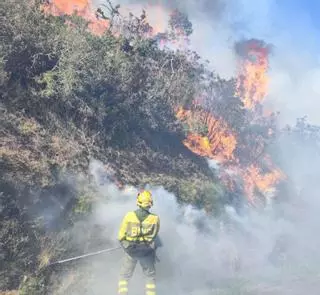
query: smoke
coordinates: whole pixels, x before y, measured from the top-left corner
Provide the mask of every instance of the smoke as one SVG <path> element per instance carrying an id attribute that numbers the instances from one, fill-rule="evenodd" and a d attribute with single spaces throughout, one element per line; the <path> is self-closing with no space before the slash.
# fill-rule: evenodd
<path id="1" fill-rule="evenodd" d="M 234 288 L 240 292 L 256 287 L 258 282 L 268 282 L 269 287 L 275 285 L 286 282 L 290 284 L 289 278 L 297 273 L 301 276 L 301 269 L 305 273 L 317 267 L 319 256 L 317 249 L 320 244 L 319 239 L 314 240 L 314 233 L 320 229 L 318 223 L 314 221 L 315 214 L 309 217 L 294 215 L 297 208 L 287 207 L 281 208 L 287 213 L 292 215 L 287 218 L 276 218 L 274 210 L 266 210 L 259 212 L 249 209 L 243 217 L 236 213 L 235 208 L 226 207 L 222 216 L 218 218 L 209 215 L 203 211 L 187 206 L 178 204 L 174 195 L 159 187 L 148 187 L 154 195 L 154 206 L 152 211 L 160 216 L 161 224 L 160 237 L 164 246 L 158 249 L 159 262 L 157 268 L 158 294 L 212 294 L 213 290 L 230 290 Z M 86 226 L 97 226 L 101 227 L 100 236 L 107 242 L 98 245 L 92 242 L 90 248 L 83 250 L 89 252 L 98 249 L 113 247 L 118 245 L 116 241 L 118 231 L 122 218 L 129 211 L 136 209 L 135 201 L 138 190 L 133 187 L 126 187 L 120 190 L 109 179 L 101 163 L 97 161 L 91 161 L 90 172 L 96 184 L 98 200 L 94 208 L 91 218 L 86 221 Z M 77 263 L 77 270 L 86 275 L 83 280 L 78 280 L 75 286 L 67 289 L 67 293 L 80 295 L 89 294 L 115 294 L 122 255 L 122 249 L 114 252 L 103 254 L 98 257 L 84 259 Z M 143 293 L 144 283 L 142 272 L 138 264 L 136 272 L 131 281 L 130 290 L 132 295 Z M 62 294 L 74 274 L 74 270 L 63 273 L 63 279 L 59 290 L 53 294 Z M 85 244 L 84 234 L 81 230 L 81 226 L 76 226 L 74 232 L 79 248 Z M 290 263 L 286 262 L 285 267 L 281 266 L 278 261 L 283 247 L 285 255 L 290 258 Z M 314 209 L 308 208 L 308 213 L 315 213 Z"/>
<path id="2" fill-rule="evenodd" d="M 249 289 L 256 294 L 318 294 L 318 288 L 310 280 L 317 271 L 320 258 L 319 251 L 320 241 L 318 237 L 320 200 L 317 195 L 319 183 L 319 157 L 314 158 L 315 152 L 310 153 L 307 145 L 299 144 L 299 148 L 292 146 L 292 141 L 285 139 L 280 143 L 278 156 L 284 170 L 293 181 L 292 196 L 287 203 L 278 205 L 276 211 L 272 207 L 261 210 L 247 210 L 245 215 L 237 214 L 235 208 L 226 207 L 222 217 L 216 218 L 189 206 L 180 206 L 174 196 L 160 187 L 151 187 L 155 200 L 154 211 L 161 217 L 161 230 L 160 234 L 164 247 L 159 249 L 158 280 L 159 294 L 214 294 L 212 290 L 223 290 L 235 288 L 238 293 Z M 156 1 L 162 8 L 148 9 L 147 4 L 156 4 L 151 1 L 118 1 L 139 15 L 142 8 L 146 8 L 151 24 L 164 27 L 167 22 L 170 10 L 177 7 L 188 14 L 194 29 L 191 39 L 191 48 L 196 50 L 202 57 L 209 60 L 214 70 L 224 78 L 234 77 L 237 72 L 234 46 L 238 41 L 255 38 L 274 46 L 270 58 L 270 86 L 266 106 L 281 113 L 281 124 L 293 123 L 297 117 L 308 116 L 311 122 L 318 123 L 319 65 L 315 42 L 311 37 L 315 29 L 307 17 L 302 17 L 303 11 L 294 10 L 294 23 L 285 5 L 272 0 L 250 1 L 239 0 L 225 1 Z M 120 222 L 126 212 L 135 208 L 136 188 L 127 188 L 121 192 L 111 181 L 105 180 L 97 184 L 100 197 L 90 223 L 101 225 L 101 233 L 108 241 L 105 246 L 114 246 Z M 119 251 L 90 260 L 82 261 L 78 267 L 91 275 L 92 281 L 86 278 L 72 294 L 111 294 L 116 292 L 118 275 L 122 253 Z M 132 294 L 140 294 L 143 287 L 141 270 L 137 266 L 138 273 L 132 280 Z M 100 164 L 93 161 L 90 172 L 96 180 L 101 178 Z M 212 161 L 210 165 L 216 170 L 217 163 Z M 299 188 L 299 195 L 295 194 L 295 187 Z M 102 1 L 96 1 L 98 6 Z"/>
<path id="3" fill-rule="evenodd" d="M 212 68 L 222 77 L 226 78 L 235 77 L 237 73 L 236 55 L 234 51 L 234 44 L 242 40 L 256 38 L 273 45 L 273 51 L 270 57 L 270 66 L 269 73 L 270 81 L 269 94 L 266 100 L 266 106 L 274 111 L 281 111 L 280 121 L 281 125 L 294 123 L 297 117 L 307 116 L 312 123 L 319 123 L 318 109 L 320 88 L 318 82 L 320 75 L 317 34 L 315 25 L 309 14 L 312 9 L 311 4 L 299 4 L 286 1 L 262 0 L 258 2 L 247 0 L 217 0 L 213 1 L 205 0 L 198 1 L 192 0 L 179 1 L 175 0 L 113 0 L 115 4 L 119 3 L 123 8 L 122 13 L 127 14 L 129 9 L 139 16 L 142 9 L 146 9 L 150 24 L 161 29 L 166 28 L 169 13 L 172 9 L 177 8 L 186 13 L 193 25 L 194 32 L 190 37 L 191 43 L 190 48 L 198 52 L 203 59 L 209 60 Z M 95 4 L 98 6 L 105 2 L 104 0 L 95 0 Z"/>

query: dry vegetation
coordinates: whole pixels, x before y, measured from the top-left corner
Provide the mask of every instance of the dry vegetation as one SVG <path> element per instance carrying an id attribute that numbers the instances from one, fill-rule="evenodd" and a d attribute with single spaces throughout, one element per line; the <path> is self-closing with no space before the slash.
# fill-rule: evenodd
<path id="1" fill-rule="evenodd" d="M 32 6 L 28 0 L 1 0 L 0 5 L 0 35 L 2 39 L 0 44 L 0 209 L 1 226 L 0 231 L 0 290 L 20 289 L 20 294 L 45 294 L 50 274 L 43 270 L 50 260 L 76 251 L 68 239 L 68 233 L 76 221 L 90 213 L 90 204 L 95 198 L 95 192 L 88 178 L 80 181 L 77 175 L 86 175 L 89 163 L 92 158 L 100 160 L 108 166 L 118 184 L 131 184 L 137 186 L 148 184 L 162 185 L 170 191 L 175 192 L 179 200 L 203 207 L 209 212 L 219 213 L 220 206 L 240 196 L 231 192 L 227 192 L 207 164 L 205 159 L 194 154 L 182 144 L 187 132 L 176 118 L 175 111 L 177 106 L 189 106 L 198 91 L 208 85 L 212 88 L 226 88 L 228 100 L 216 100 L 215 107 L 221 111 L 220 115 L 239 133 L 252 134 L 256 125 L 249 129 L 239 99 L 230 95 L 233 82 L 218 79 L 217 75 L 207 70 L 197 54 L 193 52 L 175 53 L 169 50 L 159 50 L 156 40 L 144 38 L 141 27 L 146 25 L 143 18 L 126 24 L 127 34 L 118 38 L 107 32 L 101 37 L 93 35 L 87 28 L 87 24 L 80 17 L 62 17 L 44 16 L 39 8 L 40 1 L 34 1 Z M 53 220 L 48 221 L 41 213 L 47 207 L 58 212 Z M 242 149 L 241 159 L 249 159 L 257 157 Z M 295 129 L 294 135 L 304 132 L 305 126 Z M 190 24 L 187 20 L 186 32 L 191 33 Z M 17 294 L 17 290 L 0 294 Z M 246 142 L 241 147 L 251 145 Z M 186 21 L 180 14 L 179 19 Z M 85 229 L 87 233 L 93 229 Z"/>

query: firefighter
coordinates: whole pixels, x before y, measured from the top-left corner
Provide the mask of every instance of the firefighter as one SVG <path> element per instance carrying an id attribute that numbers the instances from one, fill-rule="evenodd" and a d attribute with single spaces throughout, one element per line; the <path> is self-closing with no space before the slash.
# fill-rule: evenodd
<path id="1" fill-rule="evenodd" d="M 155 279 L 156 271 L 155 267 L 156 257 L 156 253 L 158 234 L 160 227 L 160 220 L 158 216 L 149 211 L 153 204 L 152 194 L 146 190 L 139 193 L 137 197 L 137 203 L 138 209 L 127 213 L 122 221 L 118 236 L 118 238 L 124 250 L 124 256 L 121 268 L 118 289 L 118 295 L 128 295 L 128 284 L 134 272 L 137 262 L 139 262 L 142 268 L 146 280 L 145 285 L 146 295 L 156 295 L 156 283 Z"/>

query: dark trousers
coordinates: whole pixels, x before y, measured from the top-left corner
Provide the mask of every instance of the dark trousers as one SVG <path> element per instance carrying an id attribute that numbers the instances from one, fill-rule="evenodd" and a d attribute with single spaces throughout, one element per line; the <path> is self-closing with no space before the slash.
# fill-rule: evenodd
<path id="1" fill-rule="evenodd" d="M 155 257 L 154 253 L 149 254 L 144 256 L 132 256 L 125 252 L 122 263 L 121 267 L 120 274 L 118 289 L 118 295 L 128 295 L 128 285 L 131 278 L 137 265 L 137 261 L 141 265 L 146 282 L 145 283 L 145 289 L 146 295 L 156 295 L 156 276 L 155 261 Z"/>

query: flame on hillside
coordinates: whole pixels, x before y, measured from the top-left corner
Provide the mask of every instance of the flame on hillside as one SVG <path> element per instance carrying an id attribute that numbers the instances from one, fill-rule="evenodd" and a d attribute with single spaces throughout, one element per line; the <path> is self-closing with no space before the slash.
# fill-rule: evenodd
<path id="1" fill-rule="evenodd" d="M 109 26 L 109 21 L 104 19 L 98 18 L 94 12 L 93 6 L 90 0 L 51 0 L 44 4 L 43 8 L 45 12 L 56 16 L 65 15 L 69 15 L 76 14 L 82 17 L 89 22 L 88 28 L 95 34 L 100 35 L 104 33 Z"/>
<path id="2" fill-rule="evenodd" d="M 254 109 L 256 105 L 262 102 L 267 93 L 269 82 L 267 74 L 269 63 L 268 59 L 270 51 L 270 47 L 262 41 L 254 39 L 237 43 L 235 47 L 237 55 L 240 57 L 239 62 L 239 75 L 237 81 L 237 95 L 241 98 L 245 108 L 250 109 Z"/>
<path id="3" fill-rule="evenodd" d="M 179 108 L 176 115 L 179 120 L 187 123 L 189 129 L 205 129 L 198 133 L 196 132 L 190 132 L 184 142 L 185 145 L 192 151 L 199 155 L 217 160 L 221 162 L 230 161 L 234 159 L 233 153 L 237 143 L 236 138 L 226 123 L 221 119 L 214 118 L 214 116 L 207 112 L 200 110 L 184 110 L 183 108 Z"/>
<path id="4" fill-rule="evenodd" d="M 146 16 L 145 20 L 152 28 L 152 30 L 146 33 L 144 37 L 155 37 L 158 39 L 160 48 L 169 43 L 172 45 L 177 45 L 185 47 L 187 43 L 183 35 L 183 32 L 176 32 L 180 40 L 170 40 L 168 34 L 168 25 L 170 17 L 174 14 L 174 10 L 172 11 L 159 3 L 162 1 L 153 1 L 144 5 L 131 3 L 118 7 L 118 12 L 122 15 L 127 17 L 132 14 L 139 17 L 144 9 L 146 12 Z M 110 26 L 110 22 L 97 14 L 91 0 L 47 0 L 43 7 L 44 11 L 49 14 L 55 15 L 55 16 L 76 14 L 82 17 L 89 22 L 88 28 L 95 34 L 102 35 Z M 117 36 L 121 32 L 112 32 Z"/>
<path id="5" fill-rule="evenodd" d="M 237 144 L 237 134 L 230 129 L 227 123 L 220 118 L 216 118 L 210 113 L 198 108 L 187 110 L 179 108 L 176 115 L 182 122 L 186 122 L 190 131 L 187 136 L 184 142 L 185 146 L 195 153 L 222 163 L 228 164 L 228 171 L 233 173 L 227 173 L 222 177 L 224 183 L 228 185 L 231 190 L 235 189 L 235 183 L 233 180 L 236 175 L 242 179 L 244 191 L 249 201 L 254 202 L 254 197 L 257 191 L 265 195 L 272 195 L 277 184 L 281 181 L 285 179 L 284 173 L 279 169 L 273 165 L 271 159 L 266 156 L 246 166 L 239 166 L 240 161 L 235 155 Z M 269 80 L 267 75 L 269 48 L 263 41 L 253 40 L 243 42 L 236 44 L 236 51 L 239 57 L 239 76 L 237 80 L 236 95 L 239 96 L 243 103 L 245 108 L 255 112 L 258 105 L 261 104 L 267 93 Z M 204 132 L 200 133 L 194 128 L 191 127 L 196 124 L 203 125 Z M 269 129 L 269 136 L 272 135 L 273 130 Z M 259 166 L 263 164 L 264 170 Z"/>
<path id="6" fill-rule="evenodd" d="M 215 160 L 220 163 L 228 165 L 228 176 L 222 176 L 225 184 L 230 185 L 231 190 L 236 189 L 235 175 L 241 178 L 244 184 L 244 189 L 249 201 L 253 201 L 256 190 L 265 195 L 274 190 L 275 185 L 285 178 L 284 173 L 274 166 L 270 160 L 262 159 L 259 163 L 263 162 L 267 168 L 263 169 L 256 163 L 252 163 L 245 167 L 239 166 L 240 161 L 236 157 L 235 152 L 237 148 L 237 135 L 221 117 L 216 117 L 212 114 L 202 109 L 196 103 L 191 109 L 187 110 L 180 107 L 176 112 L 176 117 L 187 125 L 189 131 L 184 142 L 185 146 L 198 155 Z M 267 93 L 268 84 L 269 80 L 267 75 L 268 65 L 269 48 L 263 41 L 253 40 L 238 43 L 236 46 L 236 52 L 239 57 L 239 75 L 237 80 L 236 95 L 240 97 L 246 109 L 256 111 L 256 106 L 261 104 Z M 109 21 L 97 18 L 94 12 L 93 6 L 90 0 L 53 0 L 44 6 L 45 11 L 54 15 L 61 15 L 65 14 L 70 15 L 75 13 L 89 21 L 89 28 L 96 34 L 102 34 L 109 26 Z M 153 27 L 152 35 L 162 34 L 166 35 L 166 30 L 170 13 L 164 6 L 154 4 L 148 4 L 145 8 L 147 15 L 146 21 Z M 130 12 L 135 13 L 141 13 L 141 6 L 132 4 L 120 9 L 121 13 Z"/>
<path id="7" fill-rule="evenodd" d="M 252 164 L 245 170 L 243 174 L 244 182 L 244 189 L 246 194 L 251 202 L 254 202 L 255 189 L 258 189 L 259 192 L 265 195 L 268 195 L 268 193 L 273 193 L 275 185 L 286 178 L 284 174 L 281 170 L 277 168 L 272 165 L 269 171 L 270 172 L 262 173 L 261 168 L 256 165 L 257 164 Z"/>

